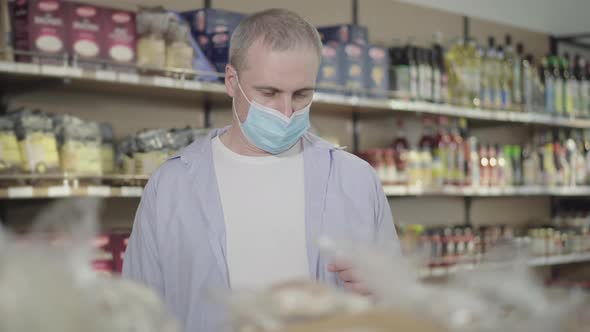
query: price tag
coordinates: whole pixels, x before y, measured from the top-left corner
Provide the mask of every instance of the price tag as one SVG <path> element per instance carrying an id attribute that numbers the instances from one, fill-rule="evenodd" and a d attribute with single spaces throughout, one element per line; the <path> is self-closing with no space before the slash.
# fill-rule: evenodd
<path id="1" fill-rule="evenodd" d="M 12 62 L 7 62 L 1 61 L 0 64 L 0 71 L 8 72 L 12 72 L 16 71 L 16 64 Z"/>
<path id="2" fill-rule="evenodd" d="M 111 196 L 111 188 L 107 186 L 89 186 L 87 190 L 89 196 L 107 197 Z"/>
<path id="3" fill-rule="evenodd" d="M 97 70 L 95 73 L 95 77 L 97 80 L 104 81 L 113 81 L 117 80 L 117 73 L 113 71 L 111 71 Z"/>
<path id="4" fill-rule="evenodd" d="M 71 195 L 71 188 L 67 186 L 54 186 L 48 188 L 48 197 L 66 197 Z"/>
<path id="5" fill-rule="evenodd" d="M 16 66 L 16 71 L 22 73 L 35 74 L 39 73 L 39 66 L 34 64 L 22 63 L 17 63 Z"/>
<path id="6" fill-rule="evenodd" d="M 119 77 L 118 78 L 120 82 L 126 83 L 130 83 L 135 84 L 139 83 L 140 79 L 138 75 L 134 73 L 119 73 Z"/>
<path id="7" fill-rule="evenodd" d="M 140 187 L 121 187 L 121 196 L 124 197 L 141 197 L 143 189 Z"/>
<path id="8" fill-rule="evenodd" d="M 158 76 L 153 78 L 153 84 L 156 86 L 167 87 L 171 88 L 174 87 L 174 80 L 171 78 Z"/>
<path id="9" fill-rule="evenodd" d="M 65 76 L 66 74 L 66 67 L 60 66 L 46 65 L 42 65 L 41 69 L 41 73 L 45 75 L 56 76 Z"/>
<path id="10" fill-rule="evenodd" d="M 189 90 L 201 90 L 202 88 L 202 86 L 201 82 L 195 81 L 184 81 L 183 84 L 183 88 Z"/>
<path id="11" fill-rule="evenodd" d="M 8 188 L 8 198 L 32 198 L 33 196 L 33 188 L 30 186 L 26 186 L 22 187 L 12 187 Z"/>

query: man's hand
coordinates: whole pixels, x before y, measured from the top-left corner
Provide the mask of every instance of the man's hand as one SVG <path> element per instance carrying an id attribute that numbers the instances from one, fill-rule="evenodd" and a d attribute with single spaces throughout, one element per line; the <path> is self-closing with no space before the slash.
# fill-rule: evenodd
<path id="1" fill-rule="evenodd" d="M 337 273 L 339 277 L 343 282 L 346 289 L 361 295 L 365 296 L 369 296 L 372 294 L 367 289 L 362 286 L 361 281 L 354 269 L 352 265 L 341 262 L 337 262 L 328 266 L 328 271 L 330 272 Z"/>

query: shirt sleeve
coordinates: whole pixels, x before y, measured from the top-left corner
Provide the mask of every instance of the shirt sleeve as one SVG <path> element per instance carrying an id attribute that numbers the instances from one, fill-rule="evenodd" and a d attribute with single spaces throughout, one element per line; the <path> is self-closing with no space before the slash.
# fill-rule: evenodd
<path id="1" fill-rule="evenodd" d="M 133 227 L 124 258 L 123 267 L 123 277 L 139 282 L 155 290 L 159 294 L 163 296 L 164 292 L 162 272 L 158 254 L 155 227 L 157 221 L 156 206 L 156 192 L 152 180 L 150 180 L 145 188 L 134 220 Z"/>
<path id="2" fill-rule="evenodd" d="M 392 250 L 398 253 L 401 253 L 398 237 L 396 232 L 391 209 L 387 198 L 383 190 L 381 183 L 375 173 L 373 179 L 375 185 L 376 195 L 375 205 L 376 225 L 376 231 L 375 238 L 377 245 L 387 250 Z"/>

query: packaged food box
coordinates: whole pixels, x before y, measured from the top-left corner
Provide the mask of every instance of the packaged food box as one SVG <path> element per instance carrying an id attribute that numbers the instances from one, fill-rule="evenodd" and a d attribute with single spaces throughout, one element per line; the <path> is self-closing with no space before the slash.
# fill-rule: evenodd
<path id="1" fill-rule="evenodd" d="M 365 58 L 367 62 L 365 69 L 365 74 L 366 86 L 369 91 L 370 96 L 387 98 L 390 87 L 389 85 L 390 81 L 389 77 L 390 63 L 387 49 L 382 47 L 371 45 L 366 48 L 366 54 Z"/>
<path id="2" fill-rule="evenodd" d="M 66 16 L 66 3 L 58 0 L 20 0 L 15 2 L 14 7 L 14 30 L 15 48 L 20 51 L 31 52 L 35 55 L 17 55 L 17 61 L 26 62 L 31 62 L 47 64 L 63 64 L 65 60 L 64 56 L 67 51 L 67 36 L 66 29 L 67 25 Z"/>
<path id="3" fill-rule="evenodd" d="M 217 72 L 225 72 L 225 66 L 229 60 L 229 51 L 231 35 L 245 16 L 244 14 L 230 11 L 215 9 L 197 9 L 199 10 L 182 13 L 190 25 L 192 34 L 197 43 L 214 66 Z"/>
<path id="4" fill-rule="evenodd" d="M 130 66 L 135 65 L 137 57 L 136 42 L 137 44 L 136 21 L 136 14 L 132 12 L 113 9 L 105 9 L 103 25 L 104 35 L 104 44 L 102 57 L 108 61 L 108 66 L 117 68 L 120 66 Z"/>
<path id="5" fill-rule="evenodd" d="M 322 57 L 317 79 L 317 91 L 331 93 L 343 93 L 342 71 L 344 59 L 344 48 L 341 44 L 333 43 L 328 44 L 324 44 L 322 51 Z"/>
<path id="6" fill-rule="evenodd" d="M 21 159 L 17 139 L 14 130 L 14 123 L 9 117 L 0 117 L 0 173 L 14 173 L 18 171 L 21 166 Z"/>
<path id="7" fill-rule="evenodd" d="M 93 5 L 73 2 L 69 2 L 65 4 L 67 21 L 68 45 L 67 49 L 75 64 L 81 67 L 94 69 L 102 67 L 101 60 L 103 53 L 105 31 L 104 21 L 106 13 L 104 9 Z"/>
<path id="8" fill-rule="evenodd" d="M 365 75 L 367 62 L 366 59 L 367 54 L 365 46 L 360 45 L 353 43 L 343 43 L 344 52 L 341 79 L 341 83 L 346 90 L 346 94 L 349 95 L 362 96 L 366 94 L 364 90 L 366 86 Z"/>
<path id="9" fill-rule="evenodd" d="M 368 31 L 366 27 L 357 25 L 349 24 L 343 24 L 341 25 L 318 27 L 317 29 L 321 37 L 323 43 L 328 43 L 332 42 L 341 43 L 355 43 L 361 45 L 368 45 Z"/>

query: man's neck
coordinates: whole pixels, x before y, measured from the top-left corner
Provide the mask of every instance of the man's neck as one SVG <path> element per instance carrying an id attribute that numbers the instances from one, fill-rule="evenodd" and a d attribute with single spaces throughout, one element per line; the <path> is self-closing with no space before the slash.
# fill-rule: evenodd
<path id="1" fill-rule="evenodd" d="M 230 127 L 225 133 L 220 136 L 221 142 L 229 149 L 235 153 L 246 156 L 258 157 L 263 156 L 269 156 L 270 154 L 254 146 L 250 143 L 248 141 L 237 124 L 233 123 Z"/>

